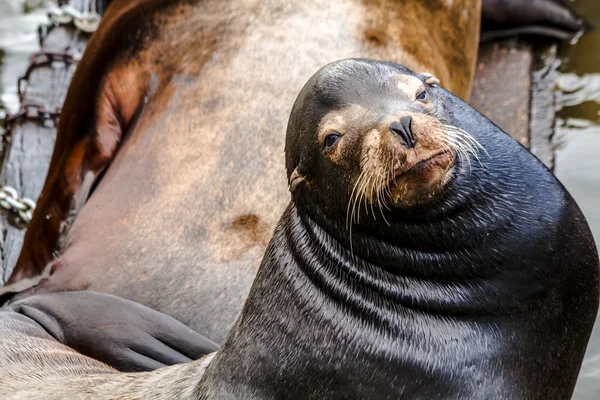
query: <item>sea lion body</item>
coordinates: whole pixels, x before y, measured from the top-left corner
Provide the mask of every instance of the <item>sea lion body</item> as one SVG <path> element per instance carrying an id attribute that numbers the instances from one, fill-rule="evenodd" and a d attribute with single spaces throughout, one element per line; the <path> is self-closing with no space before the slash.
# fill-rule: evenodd
<path id="1" fill-rule="evenodd" d="M 213 360 L 201 382 L 206 398 L 278 398 L 301 393 L 303 399 L 342 398 L 413 399 L 570 399 L 598 309 L 600 271 L 597 251 L 591 232 L 577 204 L 549 170 L 528 151 L 475 110 L 423 76 L 394 64 L 364 60 L 344 60 L 324 67 L 303 88 L 291 112 L 286 143 L 286 168 L 293 188 L 292 201 L 276 229 L 237 325 Z M 353 200 L 357 200 L 360 213 L 351 219 Z"/>
<path id="2" fill-rule="evenodd" d="M 63 110 L 49 175 L 27 235 L 21 256 L 9 283 L 28 283 L 26 278 L 46 276 L 34 292 L 88 289 L 122 296 L 168 314 L 219 343 L 224 339 L 247 295 L 274 227 L 289 198 L 282 168 L 285 120 L 296 94 L 314 70 L 333 60 L 355 56 L 392 60 L 419 70 L 434 73 L 445 86 L 467 99 L 476 60 L 480 13 L 479 0 L 447 1 L 437 0 L 397 2 L 344 0 L 333 3 L 317 1 L 291 2 L 271 1 L 230 2 L 214 1 L 113 1 L 88 46 L 73 79 Z M 93 193 L 82 206 L 93 183 Z"/>
<path id="3" fill-rule="evenodd" d="M 221 349 L 209 363 L 199 361 L 141 374 L 71 374 L 62 370 L 48 380 L 21 387 L 15 398 L 54 399 L 64 390 L 72 398 L 82 398 L 82 387 L 97 398 L 265 399 L 269 398 L 484 399 L 570 399 L 598 307 L 599 260 L 595 244 L 583 215 L 567 191 L 538 159 L 475 110 L 422 75 L 391 63 L 355 59 L 337 62 L 324 67 L 308 81 L 292 109 L 286 141 L 286 170 L 293 197 L 276 228 L 240 317 Z M 357 183 L 364 204 L 349 233 L 347 208 Z M 0 344 L 9 356 L 0 360 L 2 374 L 9 374 L 18 366 L 0 334 Z M 369 181 L 378 194 L 360 187 L 364 174 L 377 179 Z M 351 120 L 358 106 L 363 118 Z M 480 144 L 480 153 L 464 143 Z M 46 354 L 46 345 L 38 347 Z"/>

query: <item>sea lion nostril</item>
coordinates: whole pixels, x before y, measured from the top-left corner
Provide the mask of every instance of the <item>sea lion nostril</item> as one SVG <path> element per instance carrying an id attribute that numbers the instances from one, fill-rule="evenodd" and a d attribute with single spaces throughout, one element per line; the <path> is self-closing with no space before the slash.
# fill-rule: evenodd
<path id="1" fill-rule="evenodd" d="M 413 134 L 411 126 L 412 124 L 412 116 L 406 116 L 399 119 L 401 120 L 392 122 L 389 127 L 390 131 L 399 136 L 404 141 L 406 146 L 410 148 L 414 147 L 416 143 L 416 139 Z"/>
<path id="2" fill-rule="evenodd" d="M 401 126 L 402 125 L 412 138 L 412 129 L 411 131 L 412 117 L 410 116 L 405 116 L 400 119 Z"/>

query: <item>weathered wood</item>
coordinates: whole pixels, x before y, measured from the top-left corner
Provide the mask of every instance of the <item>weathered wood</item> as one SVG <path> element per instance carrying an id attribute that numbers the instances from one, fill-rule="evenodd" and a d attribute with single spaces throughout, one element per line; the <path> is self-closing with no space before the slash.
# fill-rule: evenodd
<path id="1" fill-rule="evenodd" d="M 552 170 L 554 162 L 554 151 L 552 140 L 555 130 L 556 108 L 556 94 L 554 89 L 559 74 L 557 70 L 560 63 L 557 56 L 557 44 L 539 44 L 534 46 L 512 39 L 487 44 L 481 47 L 475 77 L 471 104 L 526 147 Z"/>
<path id="2" fill-rule="evenodd" d="M 530 92 L 531 80 L 532 50 L 531 45 L 512 39 L 499 42 L 487 43 L 480 48 L 471 100 L 470 102 L 473 106 L 526 147 L 530 144 L 529 132 Z"/>
<path id="3" fill-rule="evenodd" d="M 19 195 L 37 199 L 41 191 L 47 172 L 49 162 L 53 149 L 57 129 L 52 126 L 43 126 L 36 122 L 28 121 L 21 121 L 16 123 L 9 139 L 10 143 L 6 152 L 0 179 L 1 183 L 15 188 Z M 62 106 L 70 81 L 76 65 L 56 62 L 47 66 L 42 66 L 33 70 L 24 91 L 23 104 L 38 104 L 52 111 Z M 14 224 L 10 215 L 3 211 L 0 218 L 0 284 L 4 283 L 11 273 L 20 252 L 25 232 Z M 70 27 L 54 27 L 43 41 L 42 51 L 65 53 L 77 56 L 83 52 L 88 36 Z"/>
<path id="4" fill-rule="evenodd" d="M 559 76 L 558 67 L 561 65 L 557 55 L 557 44 L 552 44 L 539 50 L 533 68 L 531 90 L 532 97 L 531 106 L 530 131 L 531 137 L 531 151 L 552 170 L 554 167 L 555 150 L 552 144 L 556 126 L 556 90 L 554 90 Z"/>

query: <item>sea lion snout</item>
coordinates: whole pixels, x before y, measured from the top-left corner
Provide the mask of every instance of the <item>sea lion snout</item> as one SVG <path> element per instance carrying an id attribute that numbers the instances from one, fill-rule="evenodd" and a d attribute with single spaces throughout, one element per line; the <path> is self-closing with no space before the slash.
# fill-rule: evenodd
<path id="1" fill-rule="evenodd" d="M 417 137 L 413 134 L 411 125 L 412 125 L 412 116 L 405 116 L 396 121 L 392 122 L 389 127 L 390 131 L 395 134 L 402 140 L 404 145 L 408 148 L 414 148 L 417 141 Z"/>
<path id="2" fill-rule="evenodd" d="M 363 170 L 370 169 L 372 175 L 376 176 L 375 181 L 380 182 L 382 186 L 379 198 L 386 200 L 387 206 L 393 206 L 410 207 L 432 198 L 443 190 L 452 175 L 453 167 L 458 159 L 451 132 L 447 129 L 443 122 L 433 115 L 426 115 L 422 113 L 410 112 L 399 117 L 389 124 L 389 135 L 380 134 L 381 140 L 368 140 L 363 141 L 363 154 L 371 152 L 378 160 L 371 160 L 363 165 Z"/>

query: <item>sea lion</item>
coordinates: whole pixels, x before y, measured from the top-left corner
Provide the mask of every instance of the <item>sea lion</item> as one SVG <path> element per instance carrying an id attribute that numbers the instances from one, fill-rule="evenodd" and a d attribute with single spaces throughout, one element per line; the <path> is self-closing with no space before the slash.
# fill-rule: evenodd
<path id="1" fill-rule="evenodd" d="M 116 0 L 111 3 L 96 33 L 91 38 L 74 76 L 63 107 L 49 172 L 19 260 L 4 292 L 21 291 L 44 279 L 32 292 L 88 289 L 118 295 L 166 313 L 217 342 L 222 342 L 241 309 L 274 227 L 289 198 L 283 171 L 283 147 L 286 119 L 297 92 L 316 69 L 334 60 L 360 55 L 394 61 L 435 74 L 445 86 L 467 99 L 475 66 L 481 9 L 479 0 L 375 1 L 262 1 L 226 2 L 218 1 Z"/>
<path id="2" fill-rule="evenodd" d="M 435 78 L 387 62 L 353 59 L 333 63 L 319 70 L 305 85 L 292 108 L 286 139 L 286 170 L 293 198 L 278 223 L 239 319 L 221 349 L 213 358 L 139 374 L 87 373 L 83 376 L 63 370 L 16 385 L 10 378 L 25 356 L 7 346 L 5 337 L 0 336 L 0 381 L 9 380 L 13 398 L 37 399 L 80 398 L 84 395 L 95 398 L 265 399 L 270 398 L 349 399 L 566 399 L 570 398 L 598 307 L 600 270 L 597 251 L 587 223 L 573 199 L 549 170 L 526 149 L 467 104 L 437 85 Z M 36 347 L 46 357 L 52 342 Z M 87 360 L 78 358 L 75 367 L 87 368 Z"/>
<path id="3" fill-rule="evenodd" d="M 277 227 L 238 323 L 200 383 L 208 398 L 277 398 L 289 393 L 302 393 L 302 398 L 570 399 L 598 308 L 600 271 L 597 251 L 588 225 L 574 200 L 546 167 L 529 152 L 476 111 L 435 84 L 429 76 L 418 75 L 398 65 L 366 60 L 346 60 L 324 67 L 304 86 L 292 110 L 286 138 L 286 166 L 293 198 Z"/>

